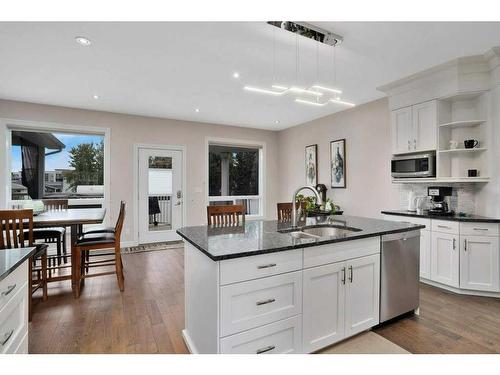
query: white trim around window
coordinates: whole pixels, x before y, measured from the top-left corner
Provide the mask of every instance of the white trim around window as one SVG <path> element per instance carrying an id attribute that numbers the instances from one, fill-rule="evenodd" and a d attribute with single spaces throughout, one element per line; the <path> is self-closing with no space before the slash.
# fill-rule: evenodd
<path id="1" fill-rule="evenodd" d="M 247 215 L 246 219 L 251 220 L 264 219 L 266 216 L 266 142 L 258 141 L 226 138 L 210 137 L 205 137 L 205 205 L 208 206 L 210 201 L 224 201 L 240 199 L 259 199 L 259 215 Z M 209 197 L 209 145 L 254 147 L 259 149 L 259 195 L 239 196 L 219 196 Z"/>
<path id="2" fill-rule="evenodd" d="M 11 176 L 10 172 L 11 168 L 11 157 L 10 153 L 11 149 L 12 130 L 23 130 L 28 131 L 51 132 L 90 134 L 103 135 L 104 139 L 104 202 L 103 207 L 108 211 L 104 222 L 107 226 L 112 220 L 110 210 L 110 162 L 111 150 L 110 145 L 111 129 L 107 127 L 98 127 L 66 124 L 58 123 L 0 118 L 0 144 L 5 146 L 0 149 L 0 170 L 8 171 L 10 173 L 0 173 L 0 208 L 4 207 L 6 208 L 11 196 Z"/>

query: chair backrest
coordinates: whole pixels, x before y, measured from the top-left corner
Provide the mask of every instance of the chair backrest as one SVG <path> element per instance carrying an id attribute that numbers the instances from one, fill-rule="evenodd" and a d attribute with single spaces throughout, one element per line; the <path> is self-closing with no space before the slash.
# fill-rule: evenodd
<path id="1" fill-rule="evenodd" d="M 291 221 L 292 217 L 292 213 L 293 207 L 291 202 L 287 202 L 285 203 L 277 203 L 277 213 L 278 221 Z M 306 207 L 306 202 L 301 202 L 300 206 L 303 212 L 304 213 L 305 213 Z"/>
<path id="2" fill-rule="evenodd" d="M 66 199 L 43 199 L 42 201 L 44 205 L 46 210 L 51 211 L 57 211 L 64 210 L 68 209 L 68 200 Z"/>
<path id="3" fill-rule="evenodd" d="M 120 205 L 120 209 L 117 221 L 115 227 L 115 238 L 118 242 L 120 239 L 121 233 L 124 221 L 125 215 L 125 201 L 121 201 Z"/>
<path id="4" fill-rule="evenodd" d="M 245 222 L 245 214 L 246 210 L 244 205 L 212 205 L 207 207 L 207 217 L 208 225 L 227 226 L 233 226 L 238 225 Z"/>
<path id="5" fill-rule="evenodd" d="M 33 246 L 34 243 L 33 238 L 33 210 L 29 209 L 30 210 L 0 210 L 0 249 L 18 248 L 28 246 Z M 28 231 L 28 237 L 25 236 L 25 231 Z"/>

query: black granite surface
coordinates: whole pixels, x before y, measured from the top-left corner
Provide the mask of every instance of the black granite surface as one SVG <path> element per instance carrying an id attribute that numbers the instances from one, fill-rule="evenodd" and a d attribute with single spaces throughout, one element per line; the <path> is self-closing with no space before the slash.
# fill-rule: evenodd
<path id="1" fill-rule="evenodd" d="M 35 247 L 26 247 L 28 248 L 8 249 L 0 249 L 0 282 L 11 273 L 32 255 L 35 251 Z"/>
<path id="2" fill-rule="evenodd" d="M 303 239 L 293 238 L 290 234 L 277 232 L 284 230 L 290 230 L 291 222 L 265 221 L 261 220 L 247 221 L 242 225 L 234 227 L 197 226 L 180 228 L 177 233 L 187 241 L 215 261 L 261 254 L 315 246 L 331 243 L 340 242 L 395 233 L 404 232 L 412 230 L 422 229 L 426 226 L 359 217 L 341 215 L 343 216 L 315 217 L 308 217 L 306 222 L 301 222 L 299 226 L 309 226 L 331 224 L 349 228 L 355 228 L 360 230 L 350 232 L 346 235 L 323 238 L 311 238 Z"/>
<path id="3" fill-rule="evenodd" d="M 500 219 L 493 218 L 476 215 L 472 215 L 468 214 L 466 216 L 462 216 L 456 213 L 453 215 L 447 216 L 435 215 L 429 214 L 426 210 L 422 213 L 411 212 L 404 210 L 388 210 L 380 212 L 383 214 L 412 217 L 421 218 L 426 218 L 451 221 L 470 222 L 496 223 L 500 223 Z"/>

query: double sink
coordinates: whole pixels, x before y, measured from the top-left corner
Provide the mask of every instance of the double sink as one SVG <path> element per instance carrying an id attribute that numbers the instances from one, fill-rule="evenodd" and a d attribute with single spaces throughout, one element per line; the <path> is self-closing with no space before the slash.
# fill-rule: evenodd
<path id="1" fill-rule="evenodd" d="M 348 227 L 339 225 L 331 224 L 323 224 L 321 225 L 306 226 L 299 228 L 291 228 L 283 230 L 279 230 L 278 232 L 287 234 L 296 239 L 318 239 L 336 237 L 344 237 L 353 232 L 358 232 L 362 229 L 352 227 Z"/>

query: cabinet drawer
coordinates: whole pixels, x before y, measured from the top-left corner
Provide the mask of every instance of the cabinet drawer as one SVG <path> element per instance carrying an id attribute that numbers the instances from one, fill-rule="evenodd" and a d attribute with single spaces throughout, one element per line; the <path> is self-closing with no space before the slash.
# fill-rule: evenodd
<path id="1" fill-rule="evenodd" d="M 302 317 L 299 315 L 244 332 L 227 337 L 220 340 L 220 352 L 224 354 L 275 354 L 300 353 L 302 331 L 301 326 Z"/>
<path id="2" fill-rule="evenodd" d="M 335 243 L 314 247 L 304 248 L 304 268 L 308 268 L 346 260 L 380 253 L 380 236 L 362 239 Z"/>
<path id="3" fill-rule="evenodd" d="M 240 283 L 223 286 L 220 289 L 220 336 L 226 336 L 296 315 L 301 313 L 302 307 L 302 272 L 300 271 Z"/>
<path id="4" fill-rule="evenodd" d="M 467 235 L 490 236 L 498 236 L 499 232 L 499 224 L 493 223 L 487 223 L 461 222 L 460 225 L 460 235 Z"/>
<path id="5" fill-rule="evenodd" d="M 26 260 L 22 265 L 21 265 L 4 279 L 0 283 L 0 310 L 5 306 L 28 281 L 28 264 Z"/>
<path id="6" fill-rule="evenodd" d="M 437 220 L 433 219 L 431 224 L 432 230 L 433 232 L 437 232 L 455 234 L 459 234 L 459 222 L 450 221 L 442 220 Z"/>
<path id="7" fill-rule="evenodd" d="M 15 353 L 28 331 L 28 296 L 27 287 L 26 285 L 19 289 L 13 298 L 0 310 L 0 353 Z"/>
<path id="8" fill-rule="evenodd" d="M 417 225 L 425 225 L 425 230 L 431 230 L 431 219 L 423 218 L 419 218 L 407 216 L 396 215 L 392 215 L 384 214 L 383 217 L 384 220 L 400 222 L 407 223 L 409 223 Z"/>
<path id="9" fill-rule="evenodd" d="M 220 284 L 222 285 L 264 277 L 302 269 L 302 248 L 296 250 L 279 252 L 248 257 L 221 261 L 220 266 Z"/>

